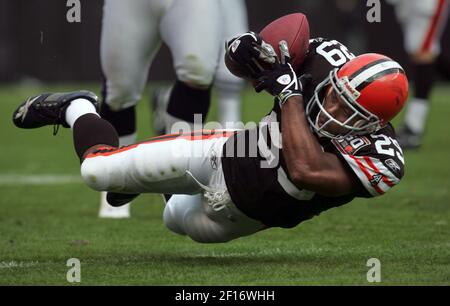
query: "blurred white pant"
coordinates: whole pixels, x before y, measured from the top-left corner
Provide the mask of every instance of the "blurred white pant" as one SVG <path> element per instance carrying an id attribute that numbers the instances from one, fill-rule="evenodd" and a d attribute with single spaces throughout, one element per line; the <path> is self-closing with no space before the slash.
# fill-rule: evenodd
<path id="1" fill-rule="evenodd" d="M 147 75 L 151 64 L 160 47 L 162 42 L 166 43 L 171 51 L 175 70 L 178 79 L 194 87 L 205 88 L 212 84 L 219 63 L 223 61 L 221 52 L 224 48 L 225 38 L 247 30 L 247 21 L 244 0 L 134 0 L 130 1 L 116 0 L 105 0 L 103 22 L 101 37 L 101 64 L 106 80 L 106 103 L 114 110 L 120 110 L 134 105 L 140 100 L 142 91 L 147 81 Z M 242 81 L 229 74 L 224 65 L 218 71 L 220 80 L 235 86 L 241 86 Z M 223 25 L 227 24 L 226 33 Z"/>
<path id="2" fill-rule="evenodd" d="M 215 86 L 218 87 L 236 91 L 242 89 L 245 82 L 243 79 L 235 77 L 228 69 L 225 64 L 224 58 L 225 54 L 225 42 L 238 35 L 248 31 L 248 23 L 247 12 L 244 0 L 222 0 L 222 6 L 221 10 L 222 14 L 223 30 L 223 36 L 221 40 L 222 46 L 221 44 L 219 63 L 215 81 Z"/>
<path id="3" fill-rule="evenodd" d="M 195 195 L 173 195 L 166 205 L 163 218 L 165 225 L 172 231 L 181 235 L 187 235 L 195 241 L 203 243 L 223 243 L 241 237 L 251 235 L 265 227 L 262 223 L 248 217 L 239 210 L 232 201 L 226 189 L 225 183 L 223 179 L 223 172 L 219 170 L 213 179 L 219 185 L 216 185 L 217 191 L 204 191 L 203 193 Z"/>
<path id="4" fill-rule="evenodd" d="M 247 11 L 245 1 L 241 0 L 222 0 L 223 34 L 223 38 L 220 58 L 214 85 L 217 91 L 217 95 L 218 109 L 217 113 L 219 122 L 226 128 L 238 128 L 237 123 L 242 120 L 241 111 L 241 91 L 245 85 L 245 81 L 233 75 L 228 69 L 225 64 L 224 58 L 225 54 L 225 42 L 238 35 L 248 31 L 248 26 Z"/>
<path id="5" fill-rule="evenodd" d="M 180 234 L 187 235 L 196 241 L 206 243 L 225 242 L 243 236 L 252 234 L 264 228 L 263 224 L 248 217 L 238 210 L 229 197 L 225 183 L 220 158 L 223 145 L 233 132 L 213 132 L 201 131 L 192 135 L 184 136 L 167 135 L 155 138 L 149 141 L 113 150 L 107 149 L 88 155 L 81 165 L 81 172 L 83 179 L 88 186 L 97 191 L 109 191 L 123 193 L 156 193 L 175 194 L 167 204 L 164 213 L 164 222 L 169 229 Z"/>
<path id="6" fill-rule="evenodd" d="M 413 54 L 421 52 L 428 52 L 436 55 L 440 53 L 441 49 L 441 38 L 443 30 L 447 22 L 449 7 L 448 0 L 389 0 L 395 7 L 397 17 L 403 29 L 405 49 L 408 53 Z"/>

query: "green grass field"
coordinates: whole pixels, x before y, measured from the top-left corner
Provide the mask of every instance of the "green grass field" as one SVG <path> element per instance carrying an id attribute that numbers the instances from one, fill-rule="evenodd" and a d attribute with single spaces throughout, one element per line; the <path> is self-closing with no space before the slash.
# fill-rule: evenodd
<path id="1" fill-rule="evenodd" d="M 97 218 L 99 195 L 84 186 L 78 178 L 79 164 L 73 150 L 70 131 L 61 129 L 58 137 L 53 137 L 51 127 L 30 131 L 16 129 L 11 122 L 11 114 L 18 103 L 31 95 L 46 91 L 72 90 L 83 88 L 99 91 L 96 84 L 38 87 L 0 86 L 0 121 L 1 149 L 0 172 L 0 284 L 55 284 L 66 285 L 67 261 L 70 257 L 81 260 L 81 284 L 214 285 L 368 285 L 366 261 L 374 257 L 381 261 L 382 285 L 450 285 L 450 134 L 450 87 L 440 87 L 435 90 L 427 138 L 422 151 L 406 153 L 406 175 L 402 183 L 384 197 L 370 200 L 358 200 L 341 208 L 334 209 L 291 230 L 274 229 L 222 245 L 202 245 L 172 233 L 163 226 L 162 219 L 163 203 L 159 195 L 143 195 L 134 202 L 130 220 L 102 220 Z M 257 120 L 270 109 L 271 97 L 257 95 L 247 89 L 244 98 L 244 120 Z M 148 97 L 149 89 L 139 108 L 139 139 L 151 137 Z M 210 119 L 216 118 L 214 108 Z"/>

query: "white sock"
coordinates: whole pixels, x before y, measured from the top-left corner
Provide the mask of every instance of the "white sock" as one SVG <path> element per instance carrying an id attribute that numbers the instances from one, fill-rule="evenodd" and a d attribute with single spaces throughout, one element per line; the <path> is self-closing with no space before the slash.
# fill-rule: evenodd
<path id="1" fill-rule="evenodd" d="M 94 105 L 89 101 L 85 99 L 81 98 L 72 101 L 66 110 L 65 117 L 65 119 L 69 126 L 72 128 L 76 120 L 80 117 L 86 114 L 90 113 L 95 114 L 99 116 Z"/>
<path id="2" fill-rule="evenodd" d="M 429 104 L 427 100 L 423 99 L 414 98 L 414 99 L 410 101 L 407 107 L 405 117 L 405 123 L 411 130 L 413 132 L 417 134 L 422 134 L 424 131 L 429 110 Z"/>
<path id="3" fill-rule="evenodd" d="M 137 133 L 133 133 L 133 134 L 121 136 L 119 138 L 119 146 L 128 146 L 135 143 L 137 138 Z"/>
<path id="4" fill-rule="evenodd" d="M 222 126 L 229 128 L 233 128 L 236 123 L 241 121 L 241 100 L 240 91 L 234 92 L 227 91 L 227 92 L 218 91 L 218 119 Z"/>

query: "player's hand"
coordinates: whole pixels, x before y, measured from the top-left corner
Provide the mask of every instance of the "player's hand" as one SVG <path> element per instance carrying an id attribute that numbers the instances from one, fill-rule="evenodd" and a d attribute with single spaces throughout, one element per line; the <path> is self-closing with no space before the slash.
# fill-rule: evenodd
<path id="1" fill-rule="evenodd" d="M 271 45 L 264 42 L 259 35 L 253 32 L 248 32 L 234 38 L 228 42 L 226 42 L 226 56 L 246 70 L 246 73 L 249 78 L 256 79 L 265 68 L 261 65 L 266 63 L 269 67 L 277 61 L 277 56 Z"/>
<path id="2" fill-rule="evenodd" d="M 281 56 L 281 62 L 275 62 L 272 67 L 272 70 L 267 70 L 262 72 L 256 82 L 255 89 L 258 93 L 264 90 L 268 91 L 271 95 L 275 96 L 281 106 L 292 96 L 302 96 L 303 92 L 303 84 L 299 80 L 292 66 L 289 52 L 287 44 L 285 41 L 280 41 L 279 45 Z"/>

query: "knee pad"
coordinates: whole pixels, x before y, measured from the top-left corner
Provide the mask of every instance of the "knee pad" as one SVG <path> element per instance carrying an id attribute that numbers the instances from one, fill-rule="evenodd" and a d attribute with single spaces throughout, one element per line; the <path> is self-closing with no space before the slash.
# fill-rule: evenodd
<path id="1" fill-rule="evenodd" d="M 103 103 L 106 103 L 112 111 L 120 111 L 125 109 L 136 105 L 141 98 L 141 94 L 139 89 L 136 84 L 133 84 L 126 80 L 112 82 L 111 80 L 105 80 L 103 87 Z"/>
<path id="2" fill-rule="evenodd" d="M 210 63 L 202 59 L 198 56 L 193 54 L 189 54 L 183 59 L 182 63 L 175 67 L 177 78 L 181 81 L 186 83 L 194 87 L 203 89 L 207 88 L 212 84 L 217 66 L 217 63 Z"/>
<path id="3" fill-rule="evenodd" d="M 86 158 L 81 165 L 81 175 L 85 183 L 91 188 L 97 191 L 108 191 L 122 193 L 128 193 L 127 185 L 127 180 L 129 181 L 129 177 L 123 174 L 123 170 L 130 161 L 125 160 L 123 157 L 117 156 L 114 157 L 110 156 L 99 156 L 95 157 Z"/>
<path id="4" fill-rule="evenodd" d="M 81 174 L 82 178 L 86 185 L 88 185 L 92 189 L 98 191 L 108 191 L 109 183 L 106 166 L 103 162 L 99 161 L 95 161 L 92 159 L 85 159 L 81 165 Z"/>

